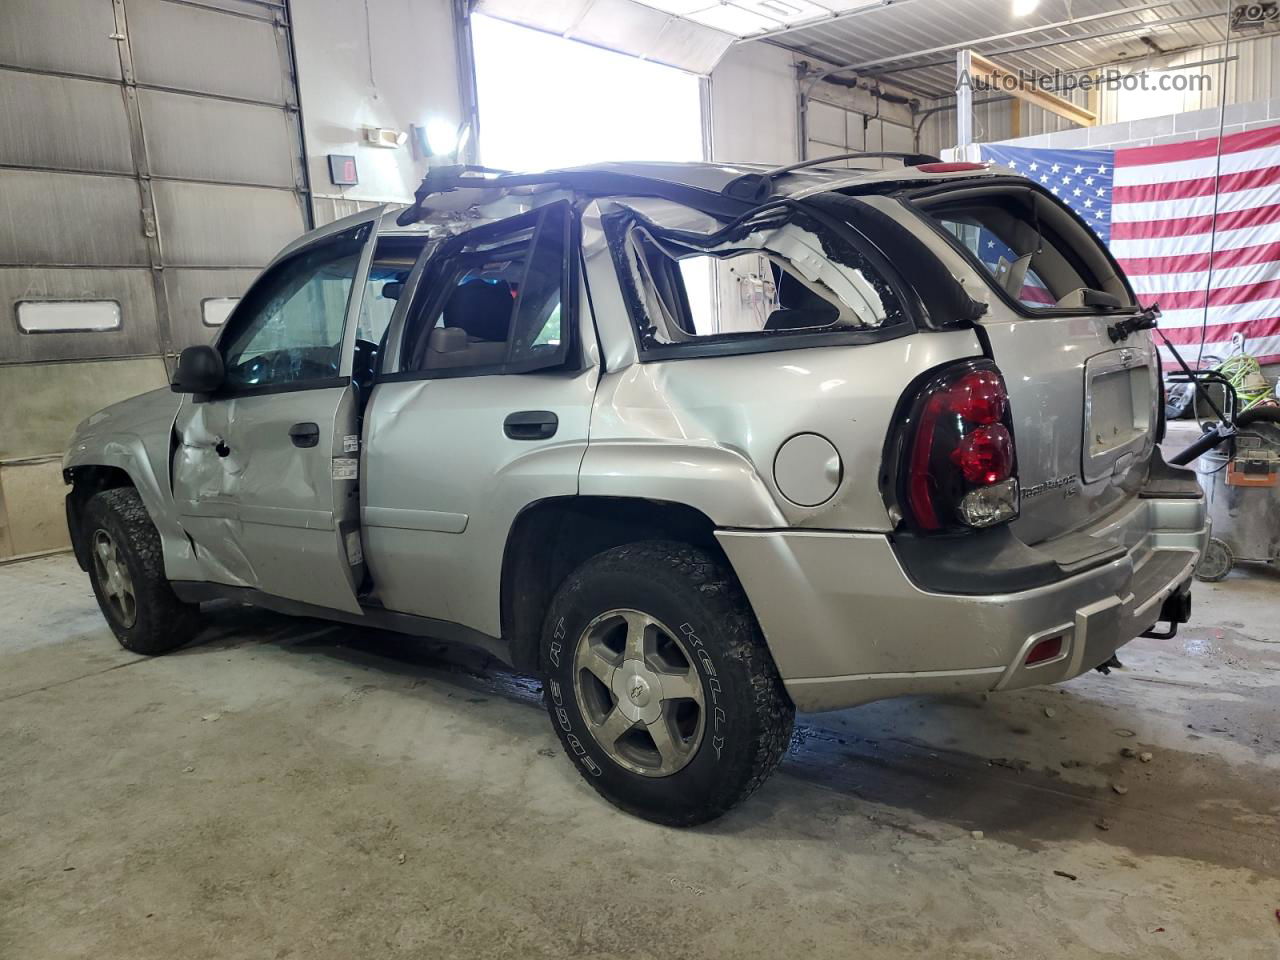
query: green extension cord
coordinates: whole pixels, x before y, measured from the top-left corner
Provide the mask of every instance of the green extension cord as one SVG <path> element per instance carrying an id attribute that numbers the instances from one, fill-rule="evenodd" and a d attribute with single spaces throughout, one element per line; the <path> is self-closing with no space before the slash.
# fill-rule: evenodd
<path id="1" fill-rule="evenodd" d="M 1273 385 L 1267 381 L 1256 358 L 1248 354 L 1239 353 L 1223 361 L 1215 369 L 1230 381 L 1236 391 L 1240 406 L 1239 413 L 1260 404 L 1269 401 L 1273 395 Z"/>

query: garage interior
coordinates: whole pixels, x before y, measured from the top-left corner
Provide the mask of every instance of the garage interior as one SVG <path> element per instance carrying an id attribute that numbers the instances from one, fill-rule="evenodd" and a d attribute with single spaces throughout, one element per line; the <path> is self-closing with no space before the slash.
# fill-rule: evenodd
<path id="1" fill-rule="evenodd" d="M 1279 168 L 1280 48 L 1277 5 L 1191 0 L 1 0 L 0 5 L 0 507 L 0 946 L 0 957 L 725 956 L 1003 956 L 1276 957 L 1280 947 L 1280 573 L 1276 563 L 1238 562 L 1220 582 L 1195 582 L 1191 619 L 1170 639 L 1139 638 L 1120 650 L 1121 667 L 1055 685 L 998 694 L 904 697 L 798 719 L 780 774 L 724 819 L 687 831 L 659 827 L 605 805 L 567 764 L 542 709 L 542 684 L 473 649 L 213 602 L 198 641 L 166 657 L 140 658 L 118 647 L 68 543 L 61 462 L 75 425 L 109 403 L 168 385 L 184 347 L 211 342 L 256 274 L 296 235 L 382 203 L 409 204 L 425 173 L 443 160 L 521 170 L 623 160 L 788 164 L 832 155 L 891 152 L 1006 163 L 1021 150 L 1127 152 L 1257 134 Z M 1238 245 L 1264 248 L 1247 319 L 1215 334 L 1209 308 L 1164 311 L 1189 360 L 1230 353 L 1236 327 L 1274 392 L 1280 358 L 1280 202 L 1263 178 L 1261 210 Z M 1055 77 L 1057 89 L 957 88 L 959 70 Z M 1166 460 L 1201 434 L 1189 418 L 1169 422 Z M 1107 75 L 1166 79 L 1160 89 L 1078 82 Z M 897 159 L 849 157 L 834 166 L 891 168 Z"/>

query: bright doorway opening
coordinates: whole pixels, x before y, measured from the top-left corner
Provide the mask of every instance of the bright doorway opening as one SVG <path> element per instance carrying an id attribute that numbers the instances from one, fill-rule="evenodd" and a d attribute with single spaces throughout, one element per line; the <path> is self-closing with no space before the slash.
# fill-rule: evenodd
<path id="1" fill-rule="evenodd" d="M 533 170 L 611 161 L 659 160 L 688 162 L 704 160 L 702 110 L 699 77 L 683 71 L 480 15 L 471 17 L 480 121 L 479 157 L 485 165 L 502 169 Z"/>

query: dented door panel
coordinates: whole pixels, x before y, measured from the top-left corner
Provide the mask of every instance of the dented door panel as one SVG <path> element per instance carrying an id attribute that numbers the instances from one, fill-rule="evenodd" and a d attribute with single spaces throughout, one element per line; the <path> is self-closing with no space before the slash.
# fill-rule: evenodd
<path id="1" fill-rule="evenodd" d="M 239 508 L 239 543 L 254 565 L 259 589 L 277 596 L 359 613 L 355 594 L 364 571 L 358 526 L 358 452 L 346 449 L 354 442 L 355 414 L 350 387 L 263 396 L 237 398 L 233 403 L 230 452 L 224 459 L 227 482 L 233 485 Z M 297 423 L 315 423 L 320 433 L 314 447 L 296 447 L 288 432 Z"/>
<path id="2" fill-rule="evenodd" d="M 175 424 L 178 437 L 172 470 L 174 502 L 179 521 L 192 544 L 197 562 L 206 580 L 238 586 L 257 587 L 259 578 L 240 546 L 238 513 L 234 500 L 235 483 L 219 450 L 225 449 L 225 439 L 229 433 L 231 403 L 197 403 L 185 396 Z"/>
<path id="3" fill-rule="evenodd" d="M 355 591 L 363 572 L 357 510 L 358 456 L 353 398 L 349 386 L 247 397 L 191 405 L 180 414 L 178 424 L 182 440 L 174 456 L 175 500 L 181 523 L 195 545 L 200 566 L 210 581 L 257 588 L 277 596 L 356 612 Z M 296 423 L 315 423 L 320 435 L 314 447 L 296 447 L 288 432 Z"/>
<path id="4" fill-rule="evenodd" d="M 361 612 L 358 594 L 365 572 L 358 508 L 359 449 L 357 396 L 350 382 L 355 332 L 382 209 L 378 208 L 334 224 L 287 249 L 253 286 L 224 328 L 218 344 L 229 372 L 221 395 L 185 399 L 174 427 L 179 440 L 173 462 L 174 497 L 182 524 L 193 544 L 206 580 L 255 588 L 274 596 L 355 613 Z"/>

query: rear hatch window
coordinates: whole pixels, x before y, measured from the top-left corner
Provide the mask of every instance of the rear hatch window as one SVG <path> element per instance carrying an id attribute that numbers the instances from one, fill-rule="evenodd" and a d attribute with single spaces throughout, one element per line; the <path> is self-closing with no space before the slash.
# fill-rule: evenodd
<path id="1" fill-rule="evenodd" d="M 1133 291 L 1096 235 L 1063 204 L 1021 180 L 1011 182 L 931 194 L 915 199 L 915 205 L 980 267 L 980 272 L 1001 297 L 1022 314 L 1042 314 L 1047 311 L 1132 310 L 1135 306 Z"/>
<path id="2" fill-rule="evenodd" d="M 926 206 L 932 219 L 979 263 L 989 281 L 1000 294 L 1026 312 L 1092 307 L 1111 296 L 1116 302 L 1105 304 L 1112 308 L 1133 306 L 1132 293 L 1109 263 L 1102 272 L 1091 261 L 1101 249 L 1093 235 L 1081 225 L 1073 224 L 1066 231 L 1061 208 L 1032 193 L 1022 192 L 1018 194 L 963 198 Z"/>

